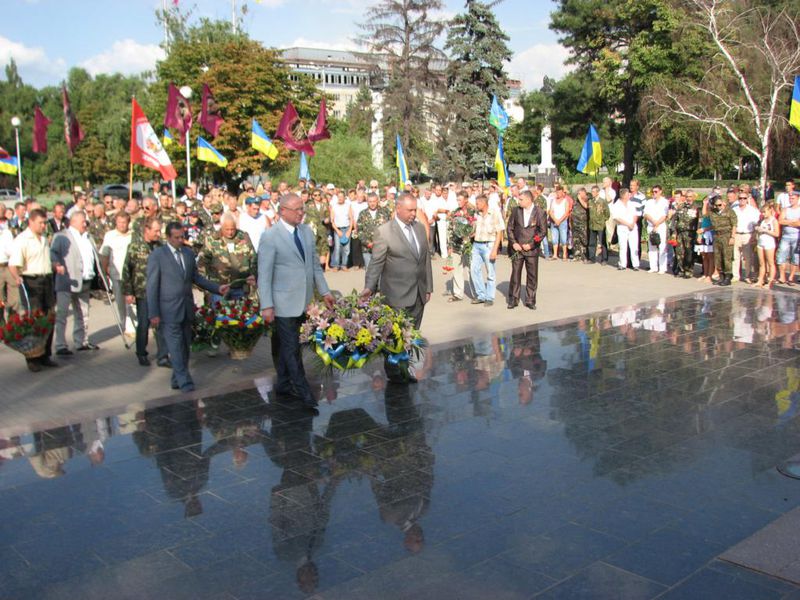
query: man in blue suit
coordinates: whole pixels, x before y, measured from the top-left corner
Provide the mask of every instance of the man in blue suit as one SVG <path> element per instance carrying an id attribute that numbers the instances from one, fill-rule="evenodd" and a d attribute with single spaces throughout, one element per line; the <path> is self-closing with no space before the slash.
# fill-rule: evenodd
<path id="1" fill-rule="evenodd" d="M 276 370 L 278 375 L 275 390 L 279 394 L 294 396 L 300 399 L 306 407 L 313 411 L 317 403 L 311 392 L 303 367 L 299 339 L 299 330 L 304 319 L 306 309 L 312 300 L 315 287 L 330 308 L 335 302 L 326 282 L 316 250 L 315 236 L 309 225 L 303 224 L 304 208 L 301 198 L 295 194 L 281 196 L 279 211 L 280 220 L 261 236 L 258 251 L 258 285 L 262 315 L 265 322 L 274 324 L 273 343 L 278 345 Z"/>
<path id="2" fill-rule="evenodd" d="M 213 293 L 224 296 L 229 291 L 229 285 L 219 285 L 204 278 L 197 270 L 194 255 L 184 244 L 184 229 L 180 223 L 170 222 L 166 227 L 167 244 L 153 250 L 148 259 L 146 291 L 148 312 L 150 316 L 150 324 L 155 328 L 162 326 L 164 338 L 168 349 L 173 370 L 171 385 L 173 389 L 179 389 L 183 392 L 190 392 L 195 389 L 188 367 L 194 306 L 192 291 L 193 284 Z"/>

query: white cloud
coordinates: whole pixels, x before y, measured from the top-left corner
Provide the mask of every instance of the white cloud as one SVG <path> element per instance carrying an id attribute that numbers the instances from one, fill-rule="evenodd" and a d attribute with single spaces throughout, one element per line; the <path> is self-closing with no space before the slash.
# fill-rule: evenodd
<path id="1" fill-rule="evenodd" d="M 569 50 L 557 43 L 550 44 L 536 44 L 514 55 L 507 67 L 510 77 L 522 80 L 524 90 L 534 90 L 541 87 L 544 76 L 560 79 L 574 68 L 571 64 L 566 66 L 565 62 L 570 56 Z"/>
<path id="2" fill-rule="evenodd" d="M 12 58 L 16 63 L 21 77 L 24 82 L 39 85 L 53 83 L 64 76 L 67 70 L 65 61 L 61 58 L 51 59 L 42 47 L 31 47 L 21 43 L 13 41 L 0 34 L 0 65 L 7 65 Z"/>
<path id="3" fill-rule="evenodd" d="M 157 61 L 163 59 L 165 54 L 162 48 L 154 44 L 141 44 L 131 39 L 115 41 L 110 49 L 89 58 L 80 64 L 93 76 L 100 74 L 122 73 L 127 75 L 140 73 L 154 68 Z"/>

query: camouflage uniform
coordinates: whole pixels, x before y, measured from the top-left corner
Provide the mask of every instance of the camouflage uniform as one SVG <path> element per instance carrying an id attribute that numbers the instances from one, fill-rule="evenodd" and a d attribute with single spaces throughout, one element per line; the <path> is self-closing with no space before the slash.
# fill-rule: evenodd
<path id="1" fill-rule="evenodd" d="M 198 255 L 198 268 L 206 277 L 225 282 L 236 282 L 233 289 L 243 289 L 245 296 L 256 291 L 240 281 L 257 274 L 257 256 L 247 233 L 237 230 L 233 238 L 224 238 L 220 231 L 214 231 L 205 237 L 203 246 Z"/>
<path id="2" fill-rule="evenodd" d="M 132 235 L 131 242 L 139 241 L 143 241 L 143 235 L 144 223 L 147 217 L 143 214 L 142 214 L 131 221 L 130 228 Z M 162 234 L 164 233 L 167 221 L 163 217 L 161 211 L 157 211 L 155 217 L 162 221 Z"/>
<path id="3" fill-rule="evenodd" d="M 112 225 L 106 217 L 101 219 L 93 217 L 88 219 L 88 233 L 97 248 L 98 248 L 102 245 L 103 239 L 106 233 L 112 229 Z"/>
<path id="4" fill-rule="evenodd" d="M 149 243 L 140 240 L 138 241 L 132 241 L 127 250 L 123 268 L 121 284 L 122 284 L 122 293 L 126 296 L 133 296 L 138 299 L 142 299 L 146 298 L 146 275 L 148 258 L 153 250 L 161 245 L 161 242 L 157 241 Z"/>
<path id="5" fill-rule="evenodd" d="M 322 211 L 326 211 L 326 205 L 322 204 L 320 209 L 317 207 L 314 201 L 310 201 L 305 204 L 305 214 L 304 223 L 308 224 L 314 233 L 315 237 L 315 244 L 317 252 L 319 256 L 324 256 L 328 253 L 329 249 L 327 241 L 328 231 L 324 223 L 325 216 Z"/>
<path id="6" fill-rule="evenodd" d="M 733 251 L 734 246 L 730 242 L 731 238 L 736 230 L 737 224 L 737 217 L 735 212 L 730 207 L 726 207 L 719 212 L 713 211 L 709 214 L 714 237 L 713 245 L 715 265 L 716 269 L 720 276 L 720 281 L 729 281 L 732 277 Z"/>
<path id="7" fill-rule="evenodd" d="M 358 233 L 362 246 L 365 251 L 371 252 L 374 239 L 374 235 L 377 228 L 390 220 L 390 214 L 387 208 L 377 207 L 375 219 L 372 217 L 369 209 L 363 210 L 359 215 L 357 222 L 357 227 Z"/>
<path id="8" fill-rule="evenodd" d="M 671 237 L 678 243 L 675 247 L 675 253 L 678 267 L 682 273 L 684 277 L 691 277 L 694 267 L 693 244 L 696 234 L 698 218 L 697 217 L 697 210 L 686 203 L 682 203 L 677 207 L 669 224 L 669 229 Z"/>
<path id="9" fill-rule="evenodd" d="M 573 259 L 587 260 L 588 230 L 589 212 L 588 208 L 584 208 L 578 199 L 575 199 L 572 211 L 570 217 L 570 228 L 572 232 L 573 252 Z M 587 207 L 590 201 L 587 198 Z"/>
<path id="10" fill-rule="evenodd" d="M 180 222 L 181 220 L 178 216 L 174 208 L 168 209 L 160 209 L 159 213 L 161 219 L 165 225 L 171 222 L 175 221 Z"/>
<path id="11" fill-rule="evenodd" d="M 9 224 L 8 226 L 14 237 L 18 236 L 20 233 L 26 229 L 28 224 L 27 219 L 23 219 L 17 223 L 16 219 L 13 219 L 8 222 Z M 46 236 L 50 239 L 52 238 L 52 232 Z M 49 228 L 49 222 L 48 225 Z"/>

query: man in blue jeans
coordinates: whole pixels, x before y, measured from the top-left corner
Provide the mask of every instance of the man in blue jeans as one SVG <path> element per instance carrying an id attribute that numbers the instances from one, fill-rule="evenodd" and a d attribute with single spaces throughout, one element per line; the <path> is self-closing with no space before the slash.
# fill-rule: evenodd
<path id="1" fill-rule="evenodd" d="M 501 234 L 504 230 L 504 223 L 499 210 L 491 209 L 488 204 L 488 199 L 485 195 L 481 195 L 476 198 L 476 209 L 475 234 L 472 248 L 470 274 L 475 296 L 471 304 L 484 304 L 487 308 L 493 305 L 495 293 L 495 262 L 501 240 Z M 486 270 L 486 277 L 485 282 L 483 271 L 484 266 Z"/>

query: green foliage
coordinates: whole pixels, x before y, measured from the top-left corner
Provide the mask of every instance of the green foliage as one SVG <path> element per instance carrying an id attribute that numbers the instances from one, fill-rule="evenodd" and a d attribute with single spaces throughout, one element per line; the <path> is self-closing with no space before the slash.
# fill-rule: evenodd
<path id="1" fill-rule="evenodd" d="M 374 118 L 374 111 L 372 107 L 372 95 L 368 87 L 362 86 L 359 90 L 354 100 L 347 105 L 345 119 L 347 127 L 347 131 L 354 136 L 367 140 L 371 140 L 372 126 Z"/>

